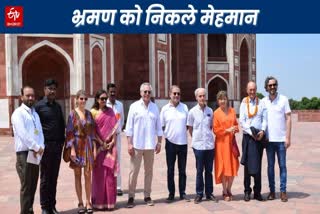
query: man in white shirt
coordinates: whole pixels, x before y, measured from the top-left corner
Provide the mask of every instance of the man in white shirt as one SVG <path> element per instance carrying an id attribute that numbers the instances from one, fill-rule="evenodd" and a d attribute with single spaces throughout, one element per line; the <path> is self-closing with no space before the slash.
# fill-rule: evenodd
<path id="1" fill-rule="evenodd" d="M 114 83 L 110 83 L 107 85 L 108 99 L 106 105 L 111 108 L 112 108 L 119 122 L 118 130 L 116 131 L 117 139 L 117 152 L 119 167 L 119 171 L 117 177 L 117 195 L 122 197 L 123 193 L 123 192 L 121 188 L 121 133 L 124 122 L 124 114 L 123 105 L 120 101 L 116 100 L 116 86 Z"/>
<path id="2" fill-rule="evenodd" d="M 264 105 L 266 106 L 267 112 L 267 122 L 268 120 L 267 129 L 268 137 L 269 141 L 266 148 L 267 153 L 268 165 L 268 174 L 269 186 L 270 192 L 268 196 L 268 200 L 275 200 L 275 177 L 274 172 L 275 158 L 275 154 L 277 154 L 279 168 L 280 170 L 280 198 L 282 202 L 287 202 L 288 198 L 286 192 L 287 177 L 286 158 L 286 150 L 290 147 L 291 143 L 291 110 L 289 104 L 288 98 L 282 95 L 277 93 L 278 82 L 276 78 L 271 76 L 266 78 L 265 83 L 265 88 L 269 95 L 269 96 L 263 98 Z"/>
<path id="3" fill-rule="evenodd" d="M 266 110 L 262 102 L 257 96 L 256 91 L 257 91 L 256 82 L 250 81 L 247 85 L 247 92 L 248 96 L 243 99 L 240 108 L 240 115 L 239 120 L 241 127 L 243 131 L 242 148 L 242 153 L 241 164 L 244 165 L 244 194 L 245 192 L 244 201 L 250 201 L 250 196 L 252 191 L 251 187 L 251 175 L 254 179 L 254 184 L 253 188 L 254 194 L 254 199 L 260 201 L 264 201 L 264 200 L 261 194 L 261 166 L 263 151 L 263 145 L 261 141 L 265 133 L 267 124 L 266 115 Z M 253 134 L 252 129 L 254 132 Z"/>
<path id="4" fill-rule="evenodd" d="M 27 162 L 28 153 L 30 152 L 35 158 L 39 155 L 42 156 L 44 149 L 44 138 L 40 121 L 39 117 L 35 110 L 33 106 L 35 101 L 34 89 L 29 86 L 24 86 L 21 90 L 21 98 L 22 102 L 21 106 L 16 109 L 13 113 L 11 119 L 14 135 L 15 148 L 17 160 L 16 164 L 16 168 L 20 181 L 21 186 L 20 189 L 20 214 L 29 214 L 33 213 L 33 205 L 39 174 L 39 165 L 33 164 Z"/>
<path id="5" fill-rule="evenodd" d="M 174 175 L 176 158 L 178 159 L 179 181 L 179 189 L 180 199 L 190 201 L 185 192 L 186 186 L 186 173 L 187 151 L 187 125 L 186 127 L 188 113 L 188 109 L 186 105 L 180 102 L 180 94 L 181 92 L 179 86 L 173 85 L 170 89 L 170 99 L 169 103 L 162 108 L 160 115 L 160 119 L 166 143 L 165 146 L 166 153 L 167 171 L 167 183 L 169 194 L 167 201 L 171 203 L 174 199 L 175 193 L 175 188 Z"/>
<path id="6" fill-rule="evenodd" d="M 162 132 L 158 107 L 154 103 L 150 101 L 152 90 L 150 83 L 143 83 L 140 87 L 140 91 L 141 99 L 131 104 L 128 115 L 126 126 L 126 133 L 128 141 L 128 152 L 130 156 L 129 190 L 129 197 L 127 205 L 128 209 L 134 207 L 134 198 L 138 175 L 142 159 L 143 156 L 144 162 L 145 179 L 144 182 L 144 200 L 149 206 L 153 206 L 154 203 L 150 197 L 153 173 L 154 153 L 158 154 L 161 149 L 161 142 Z"/>
<path id="7" fill-rule="evenodd" d="M 190 134 L 192 137 L 192 145 L 195 156 L 197 173 L 196 178 L 196 197 L 193 202 L 197 204 L 202 201 L 204 190 L 204 185 L 205 187 L 206 200 L 217 201 L 213 193 L 213 176 L 212 176 L 214 156 L 214 138 L 212 130 L 213 118 L 213 113 L 212 109 L 207 106 L 206 101 L 206 90 L 203 88 L 199 88 L 195 90 L 195 96 L 198 104 L 192 108 L 189 112 L 187 121 L 187 125 L 189 129 Z M 205 170 L 205 183 L 203 180 L 203 173 Z"/>

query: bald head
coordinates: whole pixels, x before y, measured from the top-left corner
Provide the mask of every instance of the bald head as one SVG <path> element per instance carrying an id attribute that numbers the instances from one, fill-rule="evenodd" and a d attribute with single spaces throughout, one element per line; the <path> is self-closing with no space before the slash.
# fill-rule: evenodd
<path id="1" fill-rule="evenodd" d="M 252 99 L 254 99 L 256 97 L 256 93 L 257 87 L 255 82 L 251 81 L 249 81 L 247 85 L 247 90 L 248 96 Z"/>

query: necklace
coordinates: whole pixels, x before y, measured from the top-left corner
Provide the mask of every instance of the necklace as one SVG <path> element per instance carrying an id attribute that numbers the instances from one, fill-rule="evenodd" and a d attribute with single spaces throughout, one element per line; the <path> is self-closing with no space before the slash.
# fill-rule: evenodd
<path id="1" fill-rule="evenodd" d="M 250 104 L 249 96 L 246 97 L 247 107 L 248 117 L 251 118 L 255 116 L 257 114 L 258 110 L 258 99 L 256 96 L 255 101 L 255 105 L 256 103 L 255 107 L 254 112 L 253 114 L 250 113 L 250 109 L 249 109 L 250 107 L 249 102 Z"/>

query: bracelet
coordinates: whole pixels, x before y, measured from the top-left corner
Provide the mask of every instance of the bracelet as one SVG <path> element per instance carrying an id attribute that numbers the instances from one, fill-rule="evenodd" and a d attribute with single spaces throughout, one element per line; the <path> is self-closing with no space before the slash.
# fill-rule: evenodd
<path id="1" fill-rule="evenodd" d="M 158 142 L 157 145 L 161 145 L 161 142 Z"/>

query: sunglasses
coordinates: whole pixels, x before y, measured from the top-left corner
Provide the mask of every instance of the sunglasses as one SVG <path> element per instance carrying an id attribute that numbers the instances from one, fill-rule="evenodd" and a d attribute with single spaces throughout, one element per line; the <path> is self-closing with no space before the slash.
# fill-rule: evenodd
<path id="1" fill-rule="evenodd" d="M 275 84 L 270 84 L 267 86 L 271 88 L 272 87 L 277 87 L 277 86 L 276 82 Z"/>
<path id="2" fill-rule="evenodd" d="M 109 98 L 105 97 L 98 98 L 102 101 L 105 101 Z"/>
<path id="3" fill-rule="evenodd" d="M 84 100 L 87 101 L 89 99 L 87 98 L 82 97 L 78 98 L 82 101 Z"/>
<path id="4" fill-rule="evenodd" d="M 173 95 L 177 96 L 175 95 L 180 96 L 180 92 L 173 92 Z"/>
<path id="5" fill-rule="evenodd" d="M 48 89 L 50 91 L 56 91 L 56 88 L 54 87 L 46 87 L 46 89 Z"/>
<path id="6" fill-rule="evenodd" d="M 144 90 L 144 94 L 151 94 L 151 91 L 146 90 L 145 92 Z"/>

